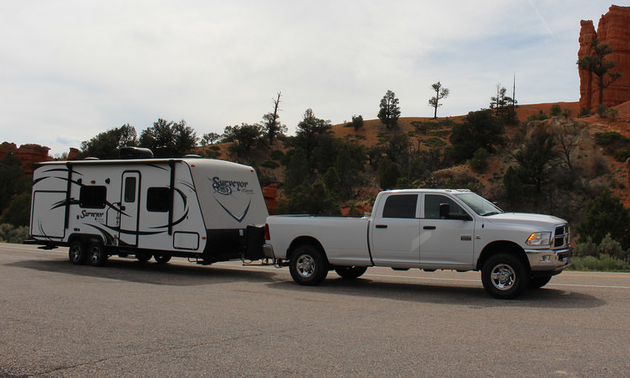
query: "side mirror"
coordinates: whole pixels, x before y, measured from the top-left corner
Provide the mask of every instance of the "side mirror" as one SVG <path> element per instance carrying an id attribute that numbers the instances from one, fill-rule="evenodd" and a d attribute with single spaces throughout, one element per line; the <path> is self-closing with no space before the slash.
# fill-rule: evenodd
<path id="1" fill-rule="evenodd" d="M 451 219 L 456 220 L 471 221 L 472 219 L 469 215 L 465 214 L 451 214 L 450 211 L 450 205 L 447 203 L 441 203 L 439 206 L 439 218 L 442 219 Z"/>
<path id="2" fill-rule="evenodd" d="M 447 219 L 449 218 L 450 210 L 450 205 L 447 203 L 441 203 L 439 206 L 439 215 L 440 219 Z"/>

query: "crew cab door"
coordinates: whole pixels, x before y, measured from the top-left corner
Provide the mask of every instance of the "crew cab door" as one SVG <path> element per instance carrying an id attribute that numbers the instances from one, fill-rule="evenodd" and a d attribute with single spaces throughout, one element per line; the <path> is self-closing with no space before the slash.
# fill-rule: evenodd
<path id="1" fill-rule="evenodd" d="M 406 268 L 414 266 L 418 266 L 420 257 L 420 220 L 418 216 L 419 194 L 401 193 L 390 193 L 379 200 L 379 208 L 375 210 L 371 225 L 370 240 L 372 258 L 375 265 Z"/>
<path id="2" fill-rule="evenodd" d="M 465 208 L 449 197 L 441 194 L 425 194 L 423 196 L 423 217 L 420 221 L 420 260 L 422 267 L 432 268 L 467 269 L 472 268 L 475 237 L 475 218 L 468 213 Z M 440 208 L 441 204 L 447 204 L 450 210 L 448 216 L 440 215 Z"/>

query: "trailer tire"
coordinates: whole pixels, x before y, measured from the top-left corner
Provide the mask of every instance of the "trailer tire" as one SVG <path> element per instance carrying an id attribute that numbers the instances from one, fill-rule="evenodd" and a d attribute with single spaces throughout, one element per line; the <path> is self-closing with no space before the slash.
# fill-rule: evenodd
<path id="1" fill-rule="evenodd" d="M 366 272 L 367 268 L 368 267 L 354 266 L 344 266 L 342 267 L 337 267 L 336 266 L 335 271 L 338 275 L 344 279 L 355 279 L 361 276 Z"/>
<path id="2" fill-rule="evenodd" d="M 295 282 L 301 285 L 310 286 L 314 286 L 319 284 L 326 278 L 328 271 L 328 263 L 323 254 L 319 249 L 311 245 L 306 244 L 297 247 L 291 256 L 289 267 L 290 273 Z"/>
<path id="3" fill-rule="evenodd" d="M 524 263 L 515 255 L 508 253 L 500 253 L 489 258 L 484 264 L 482 270 L 482 282 L 485 289 L 490 295 L 498 299 L 513 299 L 519 296 L 528 288 L 530 277 L 530 273 Z"/>
<path id="4" fill-rule="evenodd" d="M 159 254 L 155 254 L 153 257 L 157 263 L 162 264 L 168 263 L 171 259 L 172 256 L 168 255 Z"/>
<path id="5" fill-rule="evenodd" d="M 79 241 L 75 241 L 70 244 L 69 249 L 69 261 L 73 264 L 78 265 L 82 265 L 86 263 L 87 257 L 86 245 Z"/>
<path id="6" fill-rule="evenodd" d="M 108 256 L 101 242 L 94 242 L 89 245 L 87 252 L 88 261 L 90 265 L 95 266 L 103 266 L 107 263 Z"/>

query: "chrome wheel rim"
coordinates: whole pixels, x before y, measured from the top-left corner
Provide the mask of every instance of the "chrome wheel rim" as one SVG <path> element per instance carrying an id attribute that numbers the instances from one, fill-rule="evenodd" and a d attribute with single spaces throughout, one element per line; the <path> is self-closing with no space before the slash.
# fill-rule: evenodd
<path id="1" fill-rule="evenodd" d="M 314 273 L 315 269 L 315 260 L 311 256 L 307 255 L 303 255 L 298 258 L 296 264 L 297 271 L 301 277 L 310 277 Z"/>
<path id="2" fill-rule="evenodd" d="M 504 264 L 499 264 L 494 267 L 491 273 L 491 278 L 493 286 L 496 288 L 503 291 L 511 289 L 514 285 L 516 280 L 516 274 L 514 270 L 510 265 Z"/>
<path id="3" fill-rule="evenodd" d="M 70 254 L 72 261 L 79 261 L 81 258 L 82 253 L 82 249 L 80 246 L 76 245 L 73 245 L 70 250 Z"/>

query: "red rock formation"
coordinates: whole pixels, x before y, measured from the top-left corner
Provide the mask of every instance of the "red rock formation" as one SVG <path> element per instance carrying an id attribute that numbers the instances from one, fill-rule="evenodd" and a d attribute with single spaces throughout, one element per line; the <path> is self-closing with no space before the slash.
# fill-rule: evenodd
<path id="1" fill-rule="evenodd" d="M 592 41 L 597 38 L 600 44 L 606 43 L 610 45 L 614 52 L 605 57 L 609 60 L 616 62 L 616 67 L 612 70 L 623 73 L 621 77 L 604 90 L 603 103 L 608 106 L 614 106 L 630 100 L 630 7 L 612 5 L 607 13 L 601 17 L 596 32 L 592 21 L 581 21 L 581 29 L 579 38 L 580 46 L 578 60 L 592 53 Z M 580 107 L 592 110 L 598 105 L 599 97 L 596 77 L 587 71 L 579 70 L 580 79 Z"/>
<path id="2" fill-rule="evenodd" d="M 277 184 L 271 184 L 263 188 L 263 194 L 269 213 L 273 214 L 279 203 L 277 195 Z"/>
<path id="3" fill-rule="evenodd" d="M 3 142 L 0 146 L 0 160 L 8 153 L 14 153 L 20 161 L 20 166 L 28 176 L 33 174 L 33 164 L 36 163 L 51 160 L 51 158 L 47 155 L 50 148 L 34 144 L 28 144 L 22 145 L 18 148 L 14 143 Z"/>

